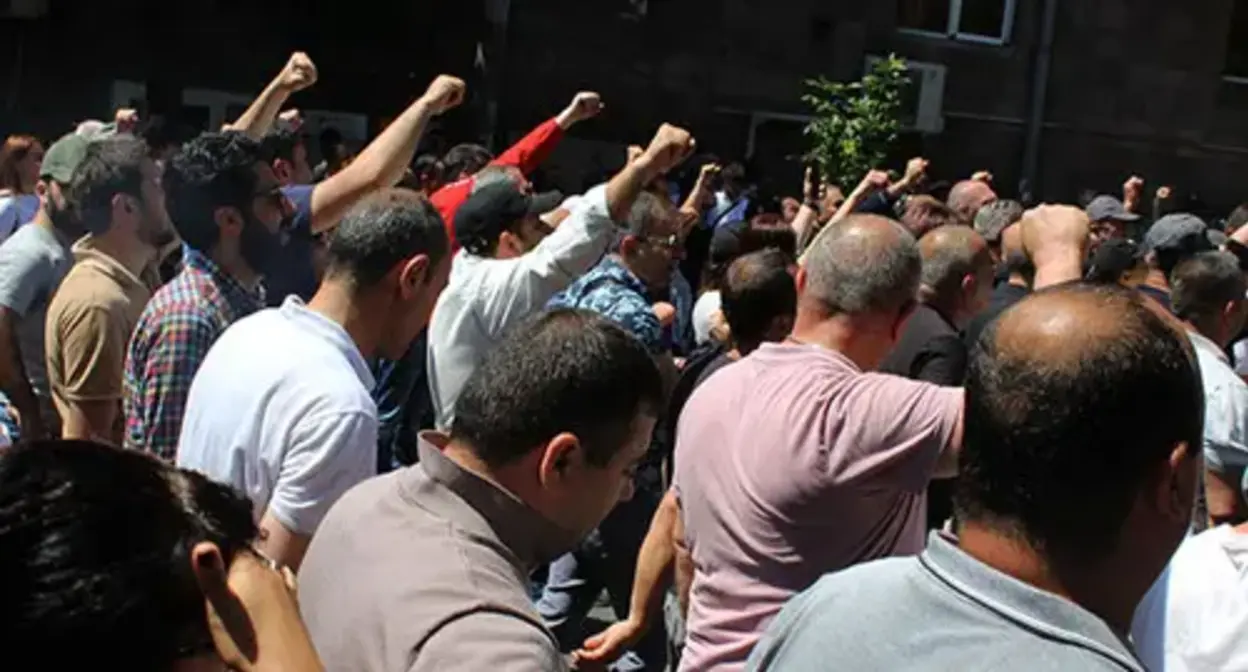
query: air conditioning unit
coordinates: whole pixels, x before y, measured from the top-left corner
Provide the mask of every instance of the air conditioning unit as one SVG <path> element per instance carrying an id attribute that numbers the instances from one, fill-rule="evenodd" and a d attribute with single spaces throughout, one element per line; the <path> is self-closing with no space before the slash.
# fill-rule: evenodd
<path id="1" fill-rule="evenodd" d="M 907 129 L 927 133 L 941 133 L 944 127 L 943 104 L 947 66 L 942 64 L 911 61 L 907 60 L 906 64 L 911 83 L 909 89 L 903 97 L 903 118 Z M 877 56 L 867 56 L 865 69 L 868 73 L 883 59 Z"/>
<path id="2" fill-rule="evenodd" d="M 0 18 L 17 19 L 35 19 L 45 17 L 49 11 L 50 0 L 0 0 Z"/>

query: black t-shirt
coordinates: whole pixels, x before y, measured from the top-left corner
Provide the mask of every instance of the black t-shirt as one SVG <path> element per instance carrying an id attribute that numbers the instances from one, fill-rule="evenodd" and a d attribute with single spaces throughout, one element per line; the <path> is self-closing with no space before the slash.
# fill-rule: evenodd
<path id="1" fill-rule="evenodd" d="M 894 349 L 885 359 L 880 368 L 883 372 L 945 386 L 958 386 L 963 384 L 968 362 L 968 351 L 956 328 L 937 311 L 927 305 L 919 305 L 910 317 Z"/>
<path id="2" fill-rule="evenodd" d="M 1001 314 L 1027 296 L 1031 292 L 1028 288 L 1006 283 L 995 286 L 989 304 L 985 310 L 971 320 L 964 333 L 964 342 L 969 350 L 973 349 L 984 329 Z"/>

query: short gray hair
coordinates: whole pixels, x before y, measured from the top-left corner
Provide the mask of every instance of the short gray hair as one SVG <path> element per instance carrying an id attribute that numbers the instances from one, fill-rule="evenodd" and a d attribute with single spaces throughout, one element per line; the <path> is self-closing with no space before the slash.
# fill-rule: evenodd
<path id="1" fill-rule="evenodd" d="M 921 283 L 941 298 L 949 297 L 950 293 L 960 291 L 962 279 L 968 275 L 974 275 L 991 264 L 991 258 L 980 235 L 968 227 L 957 225 L 947 225 L 930 231 L 919 242 L 922 259 Z"/>
<path id="2" fill-rule="evenodd" d="M 1183 319 L 1195 322 L 1209 319 L 1217 315 L 1230 302 L 1244 299 L 1247 287 L 1244 275 L 1240 269 L 1237 258 L 1228 251 L 1209 251 L 1197 254 L 1180 263 L 1169 277 L 1175 315 Z"/>
<path id="3" fill-rule="evenodd" d="M 853 315 L 895 312 L 914 300 L 919 283 L 922 265 L 920 253 L 914 237 L 897 222 L 874 215 L 853 215 L 832 225 L 820 235 L 806 254 L 806 294 L 824 304 L 834 313 Z"/>

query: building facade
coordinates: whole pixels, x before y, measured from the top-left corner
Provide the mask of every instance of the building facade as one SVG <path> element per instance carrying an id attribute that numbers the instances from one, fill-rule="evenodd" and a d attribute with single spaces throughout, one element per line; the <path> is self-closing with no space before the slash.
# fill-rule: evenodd
<path id="1" fill-rule="evenodd" d="M 514 137 L 559 110 L 577 89 L 599 89 L 608 105 L 605 116 L 579 129 L 553 161 L 551 178 L 572 187 L 568 176 L 618 165 L 621 146 L 645 141 L 662 120 L 691 127 L 703 148 L 724 157 L 745 158 L 774 193 L 800 189 L 804 79 L 821 74 L 843 80 L 861 75 L 870 58 L 895 53 L 912 61 L 919 85 L 911 100 L 915 130 L 904 138 L 897 155 L 924 154 L 942 180 L 990 169 L 1004 192 L 1068 200 L 1084 189 L 1116 191 L 1130 172 L 1197 194 L 1215 212 L 1248 199 L 1238 173 L 1248 169 L 1248 3 L 1235 0 L 694 0 L 476 0 L 458 3 L 326 2 L 215 0 L 122 0 L 108 4 L 44 0 L 0 0 L 0 47 L 11 53 L 0 64 L 0 129 L 54 136 L 85 113 L 103 116 L 117 103 L 134 100 L 153 112 L 172 113 L 205 127 L 236 114 L 296 48 L 307 50 L 320 65 L 321 83 L 294 102 L 298 107 L 359 115 L 370 134 L 411 100 L 438 71 L 468 76 L 474 103 L 444 121 L 433 138 Z"/>

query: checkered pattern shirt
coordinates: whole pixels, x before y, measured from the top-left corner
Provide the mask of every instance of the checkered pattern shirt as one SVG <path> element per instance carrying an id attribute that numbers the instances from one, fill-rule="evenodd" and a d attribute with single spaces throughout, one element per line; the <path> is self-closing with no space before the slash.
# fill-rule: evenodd
<path id="1" fill-rule="evenodd" d="M 251 293 L 204 255 L 187 247 L 182 270 L 153 296 L 141 316 L 128 346 L 124 380 L 125 447 L 132 449 L 149 451 L 164 459 L 174 460 L 186 402 L 192 380 L 211 346 L 230 324 L 264 307 L 263 292 Z"/>

